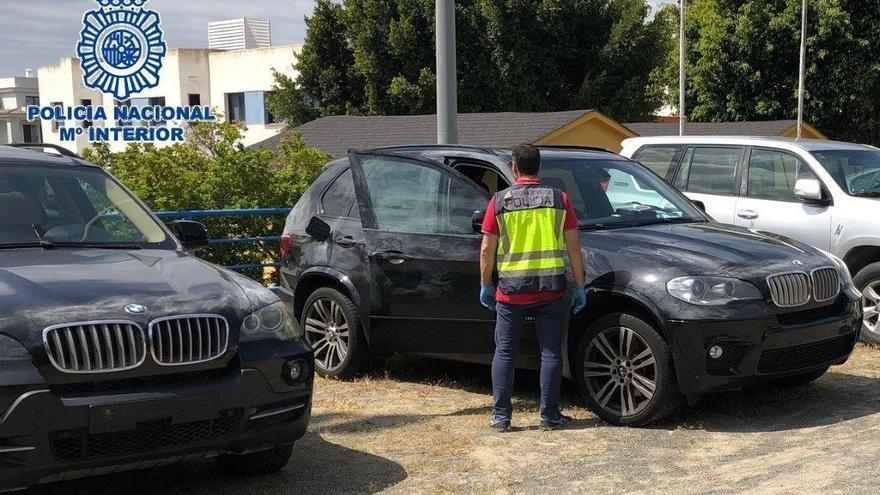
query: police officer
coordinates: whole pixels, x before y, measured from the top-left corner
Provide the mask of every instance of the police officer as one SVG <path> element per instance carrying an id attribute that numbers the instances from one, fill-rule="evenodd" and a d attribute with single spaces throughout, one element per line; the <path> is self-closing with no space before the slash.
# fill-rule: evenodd
<path id="1" fill-rule="evenodd" d="M 571 291 L 573 310 L 576 314 L 586 306 L 584 265 L 577 229 L 577 219 L 566 192 L 542 184 L 538 176 L 541 163 L 540 150 L 531 145 L 523 144 L 514 149 L 512 167 L 517 184 L 498 193 L 490 200 L 482 226 L 484 236 L 481 251 L 481 303 L 497 313 L 495 336 L 496 347 L 492 367 L 494 411 L 490 426 L 501 433 L 510 429 L 512 414 L 511 400 L 514 377 L 514 364 L 525 318 L 534 316 L 537 337 L 541 352 L 540 386 L 541 390 L 540 422 L 542 431 L 564 427 L 571 419 L 561 414 L 559 403 L 562 372 L 562 351 L 564 299 L 567 283 L 564 255 L 567 251 L 574 282 Z M 493 272 L 497 269 L 498 276 L 497 290 L 493 283 Z"/>

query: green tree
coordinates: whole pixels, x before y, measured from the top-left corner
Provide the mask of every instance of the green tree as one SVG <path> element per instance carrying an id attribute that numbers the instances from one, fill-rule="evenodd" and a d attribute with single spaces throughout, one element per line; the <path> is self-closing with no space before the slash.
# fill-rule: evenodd
<path id="1" fill-rule="evenodd" d="M 322 116 L 363 113 L 364 99 L 364 82 L 354 65 L 354 54 L 349 38 L 343 7 L 328 0 L 317 0 L 315 9 L 311 16 L 306 18 L 307 32 L 304 44 L 294 67 L 300 76 L 295 80 L 282 73 L 275 72 L 276 91 L 269 98 L 268 105 L 272 114 L 294 126 Z"/>
<path id="2" fill-rule="evenodd" d="M 652 75 L 663 63 L 671 38 L 668 33 L 668 17 L 651 17 L 645 0 L 461 0 L 456 2 L 459 110 L 463 112 L 498 111 L 549 111 L 596 107 L 624 120 L 645 118 L 662 104 L 663 89 Z M 345 33 L 349 43 L 340 43 L 353 58 L 328 55 L 324 57 L 310 57 L 326 34 L 322 30 L 331 7 L 320 1 L 311 19 L 302 57 L 297 65 L 301 76 L 295 81 L 279 76 L 276 81 L 277 101 L 286 103 L 274 112 L 296 125 L 310 117 L 353 112 L 354 107 L 368 114 L 423 114 L 435 111 L 434 0 L 344 0 L 343 5 L 333 5 L 334 19 L 342 19 L 343 28 L 337 28 L 336 33 Z M 347 78 L 356 96 L 348 105 L 322 103 L 309 74 L 326 70 L 335 75 L 345 72 L 342 67 L 349 67 L 358 77 Z M 301 105 L 314 111 L 310 114 L 296 111 Z"/>
<path id="3" fill-rule="evenodd" d="M 225 122 L 199 124 L 190 128 L 186 143 L 160 148 L 150 145 L 132 144 L 124 151 L 112 154 L 106 144 L 98 144 L 84 151 L 85 158 L 105 168 L 130 189 L 154 211 L 292 207 L 318 175 L 330 157 L 323 152 L 307 146 L 297 133 L 284 140 L 277 153 L 244 148 L 241 144 L 241 129 L 238 124 Z M 284 216 L 271 217 L 230 217 L 199 219 L 207 225 L 211 238 L 226 238 L 276 236 L 283 230 Z M 265 242 L 256 244 L 214 245 L 199 253 L 200 257 L 221 265 L 265 263 L 278 258 L 278 244 Z M 246 274 L 262 280 L 262 270 L 249 270 Z"/>
<path id="4" fill-rule="evenodd" d="M 799 56 L 801 0 L 694 0 L 688 5 L 686 34 L 688 42 L 687 73 L 687 98 L 690 118 L 696 121 L 734 121 L 796 118 Z M 880 144 L 880 67 L 875 60 L 880 50 L 880 4 L 871 1 L 819 0 L 810 2 L 805 103 L 805 119 L 835 138 Z M 678 60 L 676 47 L 669 55 L 662 79 L 670 89 L 669 102 L 674 105 L 678 97 Z"/>

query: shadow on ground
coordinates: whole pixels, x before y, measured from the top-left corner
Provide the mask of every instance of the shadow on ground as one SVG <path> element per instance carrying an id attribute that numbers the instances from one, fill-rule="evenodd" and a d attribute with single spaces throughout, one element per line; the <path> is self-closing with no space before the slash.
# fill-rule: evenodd
<path id="1" fill-rule="evenodd" d="M 235 478 L 223 475 L 210 460 L 187 464 L 124 473 L 42 486 L 23 493 L 45 495 L 129 495 L 169 493 L 185 493 L 189 495 L 214 495 L 237 494 L 260 495 L 305 494 L 374 494 L 407 479 L 407 473 L 401 465 L 387 459 L 327 442 L 315 433 L 309 433 L 297 443 L 294 454 L 289 464 L 279 474 L 249 478 Z"/>
<path id="2" fill-rule="evenodd" d="M 682 407 L 676 414 L 653 427 L 661 429 L 700 429 L 724 432 L 756 432 L 779 431 L 820 426 L 859 418 L 880 412 L 880 379 L 847 373 L 833 369 L 816 382 L 798 387 L 788 388 L 769 386 L 754 387 L 733 392 L 706 395 L 695 405 Z M 429 384 L 487 395 L 487 404 L 491 403 L 491 382 L 489 366 L 462 363 L 410 356 L 396 356 L 375 374 L 391 380 Z M 515 400 L 518 411 L 533 411 L 538 409 L 538 376 L 535 371 L 517 370 L 515 386 Z M 564 381 L 562 393 L 563 408 L 586 407 L 577 388 L 571 381 Z M 487 407 L 461 411 L 454 414 L 490 414 L 491 409 Z M 584 427 L 605 424 L 597 420 L 593 422 L 582 422 Z"/>
<path id="3" fill-rule="evenodd" d="M 836 373 L 833 369 L 816 382 L 793 388 L 778 388 L 770 386 L 756 387 L 728 393 L 709 395 L 690 408 L 683 408 L 677 416 L 659 426 L 667 428 L 685 427 L 724 432 L 756 432 L 779 431 L 822 426 L 860 418 L 880 412 L 880 379 L 841 372 Z"/>

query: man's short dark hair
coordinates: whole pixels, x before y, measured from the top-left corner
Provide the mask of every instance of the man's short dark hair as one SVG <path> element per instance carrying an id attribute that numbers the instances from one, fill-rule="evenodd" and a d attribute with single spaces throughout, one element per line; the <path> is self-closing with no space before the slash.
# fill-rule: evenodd
<path id="1" fill-rule="evenodd" d="M 541 158 L 539 149 L 533 145 L 527 144 L 522 144 L 514 148 L 513 153 L 513 158 L 518 167 L 520 173 L 526 175 L 536 175 L 539 173 L 541 164 Z"/>

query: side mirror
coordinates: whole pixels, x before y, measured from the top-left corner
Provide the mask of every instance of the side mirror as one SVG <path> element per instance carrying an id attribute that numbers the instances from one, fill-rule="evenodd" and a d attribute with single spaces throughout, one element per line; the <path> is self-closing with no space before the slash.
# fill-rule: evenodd
<path id="1" fill-rule="evenodd" d="M 332 232 L 330 225 L 316 216 L 313 216 L 310 220 L 306 228 L 306 233 L 319 242 L 325 242 L 331 238 Z"/>
<path id="2" fill-rule="evenodd" d="M 186 220 L 179 220 L 172 223 L 171 227 L 173 232 L 183 246 L 186 251 L 196 251 L 205 248 L 209 245 L 209 239 L 208 232 L 204 224 L 198 222 Z"/>
<path id="3" fill-rule="evenodd" d="M 706 213 L 706 207 L 704 202 L 702 201 L 696 200 L 692 200 L 692 203 L 700 210 L 704 213 Z"/>
<path id="4" fill-rule="evenodd" d="M 800 179 L 796 181 L 794 189 L 795 196 L 804 201 L 810 203 L 823 203 L 824 199 L 821 185 L 819 181 L 814 179 Z"/>
<path id="5" fill-rule="evenodd" d="M 486 212 L 483 210 L 478 210 L 473 212 L 472 219 L 472 228 L 474 233 L 481 234 L 482 232 L 482 225 Z"/>

